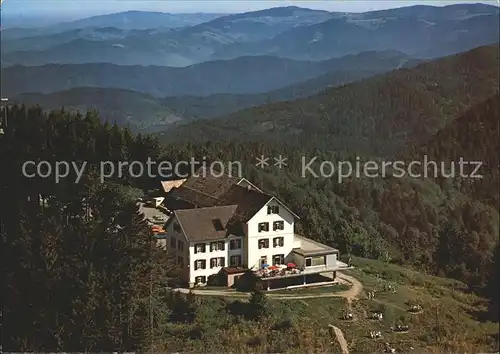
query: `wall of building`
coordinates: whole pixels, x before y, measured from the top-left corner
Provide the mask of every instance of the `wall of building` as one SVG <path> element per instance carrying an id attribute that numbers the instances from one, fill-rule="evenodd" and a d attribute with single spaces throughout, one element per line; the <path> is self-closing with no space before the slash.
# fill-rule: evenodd
<path id="1" fill-rule="evenodd" d="M 316 265 L 309 266 L 306 268 L 310 268 L 319 267 L 317 268 L 325 267 L 327 268 L 332 267 L 336 267 L 337 261 L 337 253 L 331 254 L 324 256 L 305 257 L 301 255 L 294 253 L 292 253 L 293 257 L 290 258 L 294 260 L 292 262 L 296 264 L 299 268 L 304 267 L 306 267 L 306 260 L 308 258 L 313 258 L 324 259 L 325 263 L 315 266 Z"/>
<path id="2" fill-rule="evenodd" d="M 301 268 L 305 266 L 305 261 L 304 257 L 300 255 L 293 252 L 292 253 L 293 259 L 293 263 L 295 263 L 298 268 Z"/>
<path id="3" fill-rule="evenodd" d="M 189 282 L 189 252 L 189 243 L 185 237 L 182 232 L 177 231 L 173 225 L 178 224 L 175 216 L 172 216 L 173 219 L 168 223 L 166 230 L 167 235 L 166 242 L 166 248 L 169 255 L 173 261 L 177 263 L 178 257 L 182 257 L 183 262 L 183 266 L 182 281 Z M 181 252 L 178 248 L 178 242 L 179 240 L 183 242 L 183 249 Z M 175 249 L 171 243 L 173 238 L 175 241 Z"/>
<path id="4" fill-rule="evenodd" d="M 326 265 L 327 267 L 332 266 L 336 266 L 337 262 L 337 254 L 335 253 L 326 256 Z"/>
<path id="5" fill-rule="evenodd" d="M 200 276 L 204 276 L 208 279 L 209 276 L 219 273 L 222 267 L 217 267 L 211 268 L 210 261 L 213 258 L 224 257 L 224 266 L 229 266 L 230 257 L 240 255 L 243 263 L 244 261 L 244 238 L 240 237 L 232 237 L 227 239 L 217 240 L 224 242 L 224 251 L 218 250 L 210 251 L 210 242 L 218 242 L 215 240 L 208 242 L 191 242 L 189 248 L 189 257 L 190 261 L 189 266 L 189 284 L 194 285 L 196 277 Z M 230 241 L 240 239 L 242 247 L 240 249 L 230 250 Z M 206 260 L 206 269 L 195 269 L 195 262 L 198 260 Z M 205 252 L 201 253 L 199 252 L 195 253 L 195 246 L 199 244 L 205 244 Z"/>
<path id="6" fill-rule="evenodd" d="M 288 210 L 278 202 L 273 199 L 258 212 L 252 219 L 247 222 L 248 231 L 247 232 L 247 264 L 248 268 L 258 268 L 261 257 L 266 255 L 268 264 L 273 264 L 273 255 L 284 254 L 286 262 L 290 253 L 294 247 L 294 217 Z M 284 237 L 284 243 L 283 247 L 273 247 L 273 237 Z M 273 223 L 276 221 L 284 221 L 284 229 L 273 231 Z M 258 244 L 261 239 L 269 239 L 269 248 L 265 248 L 259 249 Z M 268 206 L 279 206 L 279 214 L 268 214 Z M 269 231 L 265 231 L 259 232 L 259 223 L 269 222 Z"/>

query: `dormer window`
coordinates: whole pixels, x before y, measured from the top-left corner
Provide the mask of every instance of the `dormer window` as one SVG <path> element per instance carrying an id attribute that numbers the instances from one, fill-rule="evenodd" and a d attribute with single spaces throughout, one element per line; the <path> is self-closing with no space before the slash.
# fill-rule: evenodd
<path id="1" fill-rule="evenodd" d="M 266 213 L 271 214 L 279 214 L 279 207 L 278 205 L 274 205 L 272 206 L 268 206 L 268 212 Z"/>
<path id="2" fill-rule="evenodd" d="M 175 222 L 173 226 L 174 231 L 181 233 L 179 232 L 181 232 L 181 228 L 179 224 L 176 222 Z"/>
<path id="3" fill-rule="evenodd" d="M 269 223 L 267 222 L 263 222 L 258 224 L 258 232 L 269 231 Z"/>

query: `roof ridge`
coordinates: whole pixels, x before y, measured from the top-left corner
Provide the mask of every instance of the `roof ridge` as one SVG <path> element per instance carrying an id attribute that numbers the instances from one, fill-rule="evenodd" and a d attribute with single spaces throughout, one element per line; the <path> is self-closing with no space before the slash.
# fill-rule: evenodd
<path id="1" fill-rule="evenodd" d="M 212 206 L 195 208 L 183 209 L 178 209 L 174 211 L 174 213 L 178 212 L 191 211 L 202 210 L 206 209 L 225 208 L 234 207 L 238 207 L 238 205 L 234 204 L 229 204 L 231 205 L 226 205 Z"/>
<path id="2" fill-rule="evenodd" d="M 270 197 L 275 197 L 274 195 L 266 192 L 260 191 L 262 190 L 257 190 L 250 188 L 245 187 L 238 184 L 233 185 L 235 186 L 244 189 L 250 192 L 253 192 L 257 193 Z"/>
<path id="3" fill-rule="evenodd" d="M 187 186 L 181 186 L 183 185 L 179 186 L 182 187 L 192 191 L 195 192 L 202 194 L 205 196 L 218 200 L 220 198 L 218 198 L 214 196 L 199 190 L 200 189 L 192 188 L 191 188 Z"/>

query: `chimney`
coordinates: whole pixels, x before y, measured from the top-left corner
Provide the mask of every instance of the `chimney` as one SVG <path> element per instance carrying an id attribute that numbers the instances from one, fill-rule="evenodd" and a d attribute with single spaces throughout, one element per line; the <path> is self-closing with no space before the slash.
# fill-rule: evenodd
<path id="1" fill-rule="evenodd" d="M 248 192 L 249 191 L 251 190 L 251 186 L 249 184 L 247 187 Z"/>

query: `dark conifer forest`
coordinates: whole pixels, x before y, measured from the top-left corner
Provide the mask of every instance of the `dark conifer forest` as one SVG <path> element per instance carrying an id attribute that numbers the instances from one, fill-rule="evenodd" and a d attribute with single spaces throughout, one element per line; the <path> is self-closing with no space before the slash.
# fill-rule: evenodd
<path id="1" fill-rule="evenodd" d="M 256 169 L 253 156 L 284 154 L 300 156 L 308 150 L 278 142 L 274 145 L 255 142 L 229 142 L 161 144 L 151 136 L 133 135 L 127 130 L 101 122 L 96 114 L 77 115 L 58 110 L 46 115 L 37 107 L 10 106 L 7 113 L 9 125 L 1 139 L 2 183 L 2 256 L 4 266 L 3 319 L 2 333 L 4 350 L 41 351 L 119 351 L 145 349 L 157 334 L 169 303 L 188 301 L 169 297 L 165 290 L 167 279 L 176 272 L 163 252 L 157 249 L 132 197 L 132 190 L 153 190 L 157 183 L 154 179 L 126 177 L 99 183 L 97 172 L 99 161 L 138 160 L 176 161 L 191 157 L 243 162 L 245 175 L 266 190 L 275 192 L 302 216 L 298 226 L 320 241 L 338 248 L 344 254 L 377 259 L 394 264 L 410 265 L 426 273 L 454 278 L 469 284 L 471 290 L 491 299 L 490 308 L 497 309 L 498 249 L 498 199 L 494 198 L 498 190 L 498 167 L 494 163 L 498 156 L 498 96 L 494 96 L 474 107 L 421 147 L 412 147 L 411 154 L 426 153 L 440 159 L 468 156 L 487 161 L 486 178 L 474 185 L 461 185 L 459 181 L 417 180 L 406 178 L 351 179 L 339 184 L 332 179 L 301 178 L 298 167 L 292 164 L 285 173 Z M 71 175 L 57 183 L 51 178 L 27 178 L 22 176 L 22 163 L 29 161 L 89 161 L 86 172 L 78 184 Z M 315 150 L 324 159 L 339 160 L 350 156 L 324 150 Z"/>

